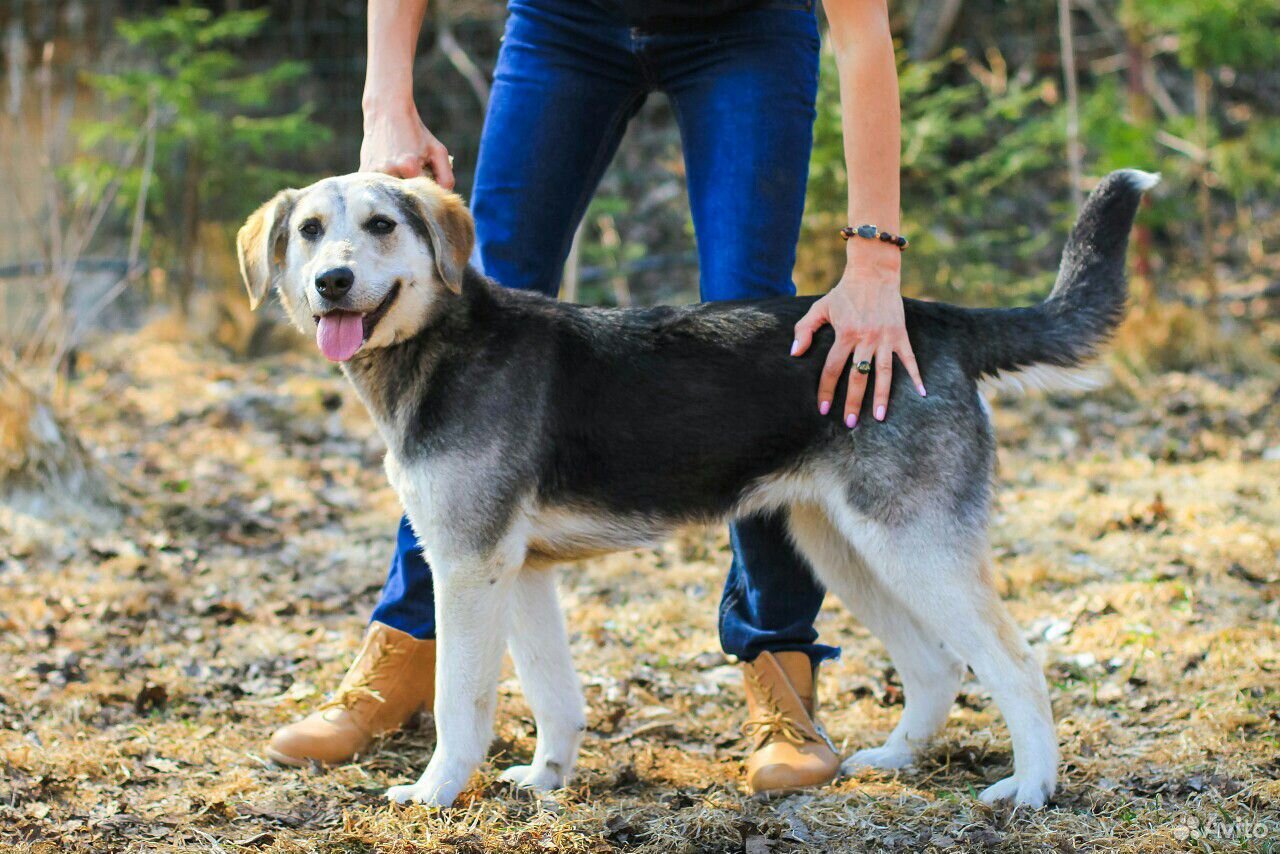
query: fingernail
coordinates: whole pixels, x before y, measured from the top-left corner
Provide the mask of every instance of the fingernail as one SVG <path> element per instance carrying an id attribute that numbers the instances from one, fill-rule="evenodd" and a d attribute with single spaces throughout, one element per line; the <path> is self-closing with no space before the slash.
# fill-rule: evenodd
<path id="1" fill-rule="evenodd" d="M 798 340 L 793 340 L 790 351 L 790 355 L 794 356 L 797 352 L 800 345 Z"/>
<path id="2" fill-rule="evenodd" d="M 885 417 L 886 408 L 883 404 L 876 407 L 875 414 L 875 418 L 879 421 L 883 421 Z"/>
<path id="3" fill-rule="evenodd" d="M 855 427 L 857 422 L 857 417 L 855 413 L 851 413 L 847 415 L 845 423 L 848 428 L 851 429 Z"/>
<path id="4" fill-rule="evenodd" d="M 922 384 L 918 384 L 916 387 L 918 394 L 922 397 L 928 396 L 927 395 L 925 388 Z"/>
<path id="5" fill-rule="evenodd" d="M 826 400 L 820 402 L 819 410 L 821 415 L 826 415 L 830 412 L 831 405 L 830 401 L 824 401 Z"/>

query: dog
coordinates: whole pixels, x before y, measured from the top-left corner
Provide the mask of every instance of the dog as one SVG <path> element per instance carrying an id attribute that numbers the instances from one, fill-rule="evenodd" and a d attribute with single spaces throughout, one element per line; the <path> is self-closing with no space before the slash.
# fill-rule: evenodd
<path id="1" fill-rule="evenodd" d="M 470 266 L 474 225 L 462 199 L 431 182 L 362 172 L 279 193 L 249 217 L 237 238 L 240 269 L 255 309 L 274 286 L 293 324 L 346 373 L 386 442 L 385 468 L 434 569 L 438 627 L 437 748 L 417 782 L 388 789 L 390 800 L 449 806 L 466 786 L 491 741 L 502 652 L 507 644 L 538 727 L 532 762 L 505 770 L 503 779 L 542 791 L 562 787 L 570 777 L 587 724 L 550 565 L 654 544 L 684 524 L 718 522 L 758 512 L 784 513 L 791 539 L 814 573 L 885 644 L 903 681 L 906 708 L 884 745 L 854 753 L 845 766 L 906 767 L 946 720 L 967 667 L 973 669 L 1007 721 L 1014 750 L 1014 773 L 981 792 L 982 801 L 1041 807 L 1055 791 L 1059 750 L 1043 670 L 994 589 L 987 537 L 996 446 L 979 379 L 1077 368 L 1097 351 L 1125 314 L 1125 248 L 1141 197 L 1159 176 L 1124 169 L 1106 176 L 1087 200 L 1066 245 L 1057 281 L 1046 300 L 1030 307 L 990 309 L 904 299 L 907 332 L 930 393 L 920 398 L 895 371 L 892 416 L 882 423 L 864 416 L 852 431 L 814 406 L 819 376 L 834 333 L 827 327 L 803 357 L 789 356 L 794 328 L 815 298 L 784 298 L 643 309 L 590 308 L 503 288 Z"/>

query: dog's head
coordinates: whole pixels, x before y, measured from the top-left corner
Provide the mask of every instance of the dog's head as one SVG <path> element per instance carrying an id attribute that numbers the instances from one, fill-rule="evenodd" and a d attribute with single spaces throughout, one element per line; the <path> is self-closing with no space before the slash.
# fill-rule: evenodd
<path id="1" fill-rule="evenodd" d="M 314 331 L 319 348 L 330 361 L 346 361 L 362 350 L 386 346 L 416 334 L 437 311 L 442 302 L 461 293 L 462 279 L 474 242 L 473 220 L 460 198 L 426 178 L 400 179 L 378 173 L 357 173 L 323 180 L 301 190 L 284 190 L 252 214 L 237 235 L 239 263 L 253 309 L 260 304 L 270 287 L 276 286 L 293 324 L 305 334 Z"/>

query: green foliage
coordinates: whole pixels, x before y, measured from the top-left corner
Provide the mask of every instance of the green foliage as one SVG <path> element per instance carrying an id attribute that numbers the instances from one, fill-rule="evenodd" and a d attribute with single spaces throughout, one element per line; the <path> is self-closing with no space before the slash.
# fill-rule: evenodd
<path id="1" fill-rule="evenodd" d="M 120 181 L 119 205 L 131 210 L 143 185 L 141 157 L 121 173 L 118 167 L 119 152 L 135 144 L 154 111 L 155 166 L 147 201 L 147 226 L 154 248 L 191 271 L 200 223 L 238 220 L 253 206 L 285 184 L 306 180 L 294 171 L 269 166 L 283 154 L 294 156 L 328 139 L 328 130 L 312 121 L 309 105 L 281 114 L 266 112 L 282 90 L 307 74 L 306 64 L 284 60 L 265 70 L 249 70 L 232 49 L 239 42 L 258 33 L 269 15 L 266 9 L 213 15 L 208 9 L 185 5 L 144 18 L 117 21 L 116 31 L 130 50 L 131 60 L 124 70 L 84 75 L 88 85 L 112 107 L 109 119 L 82 124 L 77 137 L 83 153 L 72 173 L 84 193 L 98 192 L 112 180 Z"/>
<path id="2" fill-rule="evenodd" d="M 1212 163 L 1214 171 L 1221 177 L 1225 188 L 1236 198 L 1249 201 L 1253 196 L 1262 199 L 1273 199 L 1280 194 L 1280 118 L 1268 116 L 1254 118 L 1245 133 L 1219 143 L 1214 149 Z"/>
<path id="3" fill-rule="evenodd" d="M 1280 58 L 1280 39 L 1276 36 L 1280 23 L 1280 5 L 1274 0 L 1133 0 L 1133 13 L 1150 26 L 1171 32 L 1178 37 L 1180 59 L 1188 67 L 1197 70 L 1225 64 L 1239 71 L 1271 68 Z"/>

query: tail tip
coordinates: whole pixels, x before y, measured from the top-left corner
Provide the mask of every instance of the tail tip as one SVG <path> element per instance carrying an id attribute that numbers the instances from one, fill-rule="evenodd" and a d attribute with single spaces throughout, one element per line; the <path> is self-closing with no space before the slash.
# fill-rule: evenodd
<path id="1" fill-rule="evenodd" d="M 1161 174 L 1131 168 L 1118 170 L 1115 174 L 1135 190 L 1139 192 L 1146 192 L 1158 184 L 1161 180 Z"/>

